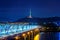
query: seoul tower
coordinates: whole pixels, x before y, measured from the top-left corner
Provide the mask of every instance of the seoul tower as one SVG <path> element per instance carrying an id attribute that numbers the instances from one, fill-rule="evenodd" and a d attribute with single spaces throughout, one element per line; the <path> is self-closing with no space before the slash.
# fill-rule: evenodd
<path id="1" fill-rule="evenodd" d="M 32 13 L 30 8 L 30 13 L 28 17 L 28 18 L 32 18 Z"/>

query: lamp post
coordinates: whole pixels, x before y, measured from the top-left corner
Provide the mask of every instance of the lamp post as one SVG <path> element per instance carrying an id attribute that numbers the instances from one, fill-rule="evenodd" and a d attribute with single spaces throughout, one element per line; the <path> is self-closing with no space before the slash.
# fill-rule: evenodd
<path id="1" fill-rule="evenodd" d="M 29 40 L 30 40 L 30 32 L 27 32 L 28 36 L 29 36 Z"/>
<path id="2" fill-rule="evenodd" d="M 31 39 L 33 40 L 33 31 L 31 31 L 32 37 Z"/>
<path id="3" fill-rule="evenodd" d="M 27 35 L 26 34 L 22 34 L 22 35 L 24 38 L 24 40 L 26 40 Z"/>
<path id="4" fill-rule="evenodd" d="M 16 35 L 15 40 L 19 40 L 20 38 L 21 37 L 17 36 Z"/>

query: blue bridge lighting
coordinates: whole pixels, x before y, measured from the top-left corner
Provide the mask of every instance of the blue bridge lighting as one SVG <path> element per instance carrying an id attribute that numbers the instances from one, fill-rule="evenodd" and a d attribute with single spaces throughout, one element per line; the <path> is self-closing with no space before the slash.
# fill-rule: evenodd
<path id="1" fill-rule="evenodd" d="M 8 23 L 4 24 L 2 24 L 4 23 L 0 24 L 0 38 L 3 37 L 4 37 L 16 34 L 28 31 L 33 29 L 38 28 L 38 25 L 34 25 L 24 24 L 19 23 L 19 24 L 12 23 L 6 24 Z"/>

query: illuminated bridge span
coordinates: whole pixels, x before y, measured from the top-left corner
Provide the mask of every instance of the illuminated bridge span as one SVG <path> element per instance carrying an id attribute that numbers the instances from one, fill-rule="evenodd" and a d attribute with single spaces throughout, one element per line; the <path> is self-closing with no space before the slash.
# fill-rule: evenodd
<path id="1" fill-rule="evenodd" d="M 4 23 L 1 24 L 0 22 L 0 38 L 10 36 L 12 35 L 21 33 L 31 30 L 38 28 L 39 28 L 39 25 L 32 25 L 34 24 L 30 25 L 29 23 L 10 23 L 2 24 Z"/>
<path id="2" fill-rule="evenodd" d="M 32 37 L 32 40 L 33 40 L 34 35 L 36 35 L 38 32 L 39 29 L 38 28 L 40 27 L 39 22 L 40 21 L 39 18 L 32 18 L 32 15 L 31 15 L 31 9 L 30 9 L 30 15 L 27 17 L 26 18 L 23 18 L 11 23 L 9 21 L 8 23 L 0 23 L 0 40 L 2 40 L 2 39 L 6 39 L 6 40 L 14 40 L 14 39 L 18 39 L 18 38 L 20 39 L 19 37 L 21 37 L 21 40 L 26 40 L 27 39 L 27 40 L 31 40 Z M 16 37 L 18 35 L 19 37 Z M 26 36 L 26 35 L 29 35 L 29 36 Z M 25 36 L 24 38 L 22 36 Z M 33 36 L 31 37 L 31 35 Z M 35 31 L 37 31 L 35 32 Z M 30 33 L 31 33 L 31 34 Z M 30 35 L 29 34 L 30 34 Z M 30 37 L 31 37 L 31 38 Z"/>

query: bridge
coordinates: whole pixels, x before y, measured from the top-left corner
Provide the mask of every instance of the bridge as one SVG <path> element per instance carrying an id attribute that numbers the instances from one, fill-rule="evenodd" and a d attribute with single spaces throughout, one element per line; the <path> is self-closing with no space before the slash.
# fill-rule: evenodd
<path id="1" fill-rule="evenodd" d="M 58 32 L 59 30 L 58 30 L 60 27 L 58 27 L 56 26 L 56 27 L 52 27 L 52 26 L 51 27 L 47 27 L 47 25 L 49 26 L 49 24 L 47 24 L 47 25 L 45 24 L 44 26 L 40 25 L 36 23 L 31 23 L 31 24 L 27 22 L 19 22 L 20 23 L 16 22 L 16 23 L 0 23 L 0 40 L 37 40 L 36 37 L 37 34 L 39 34 L 39 37 L 40 37 L 40 34 L 41 32 Z M 38 39 L 39 40 L 39 38 Z M 53 25 L 53 24 L 52 24 Z M 46 25 L 46 26 L 45 25 Z M 46 34 L 45 35 L 46 35 Z"/>
<path id="2" fill-rule="evenodd" d="M 12 39 L 17 40 L 15 39 L 26 40 L 27 39 L 28 40 L 28 39 L 31 40 L 35 39 L 34 38 L 34 34 L 35 35 L 39 32 L 40 32 L 39 28 L 42 26 L 36 24 L 35 22 L 35 24 L 23 23 L 0 23 L 0 40 L 14 40 Z M 31 37 L 31 39 L 29 39 L 29 38 Z M 28 37 L 28 38 L 27 38 L 27 37 Z"/>

